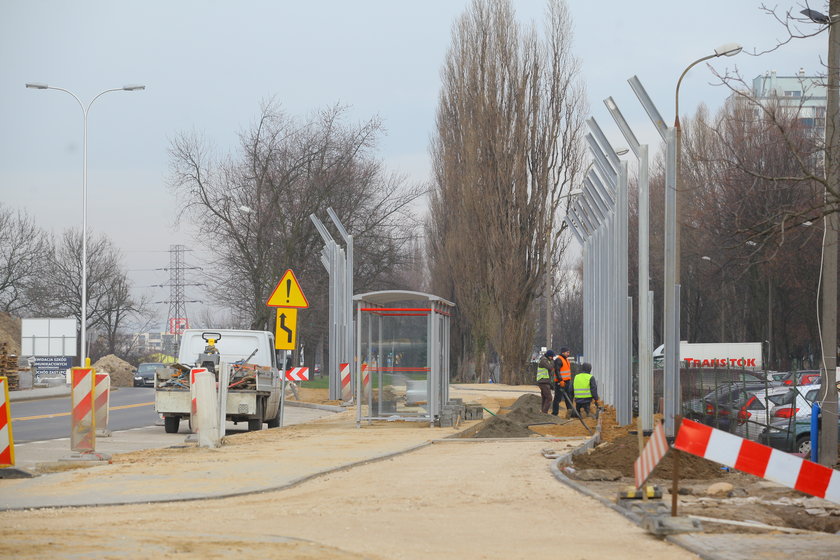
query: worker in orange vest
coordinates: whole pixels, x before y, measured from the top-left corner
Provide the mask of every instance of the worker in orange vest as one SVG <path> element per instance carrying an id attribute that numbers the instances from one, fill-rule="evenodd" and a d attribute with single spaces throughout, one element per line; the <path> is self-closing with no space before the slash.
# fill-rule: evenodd
<path id="1" fill-rule="evenodd" d="M 571 417 L 573 405 L 572 378 L 572 374 L 571 363 L 569 359 L 571 351 L 568 347 L 562 347 L 555 359 L 554 389 L 555 389 L 551 413 L 556 416 L 559 414 L 560 402 L 565 401 L 567 410 L 566 415 L 567 419 Z"/>

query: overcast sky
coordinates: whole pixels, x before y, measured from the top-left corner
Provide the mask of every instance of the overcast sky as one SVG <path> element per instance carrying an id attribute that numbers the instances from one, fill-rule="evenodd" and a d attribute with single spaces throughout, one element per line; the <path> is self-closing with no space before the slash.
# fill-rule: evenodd
<path id="1" fill-rule="evenodd" d="M 451 27 L 471 0 L 238 0 L 234 1 L 164 0 L 120 1 L 0 0 L 0 204 L 29 212 L 45 228 L 58 234 L 67 227 L 80 227 L 82 219 L 82 112 L 75 100 L 64 92 L 25 89 L 25 82 L 45 83 L 72 91 L 86 104 L 100 91 L 129 84 L 145 84 L 145 92 L 109 92 L 94 103 L 88 117 L 88 217 L 90 230 L 107 234 L 121 250 L 136 288 L 156 300 L 167 300 L 169 290 L 147 286 L 168 282 L 168 272 L 150 270 L 169 266 L 169 244 L 181 243 L 197 250 L 200 245 L 186 224 L 176 225 L 176 203 L 167 184 L 169 140 L 178 132 L 195 130 L 207 136 L 221 155 L 237 148 L 238 133 L 252 124 L 264 99 L 276 98 L 290 115 L 304 115 L 337 102 L 350 106 L 353 119 L 360 122 L 379 114 L 388 131 L 379 148 L 387 167 L 421 182 L 429 177 L 428 143 L 432 133 L 442 64 L 450 43 Z M 626 81 L 637 74 L 667 122 L 673 120 L 675 84 L 684 67 L 724 43 L 739 42 L 748 51 L 769 49 L 787 35 L 777 22 L 760 11 L 756 0 L 643 0 L 569 0 L 575 48 L 581 63 L 591 113 L 618 145 L 619 136 L 601 100 L 612 95 L 641 140 L 658 146 L 658 137 Z M 828 36 L 824 33 L 759 57 L 744 54 L 714 61 L 716 69 L 738 69 L 748 80 L 770 69 L 789 76 L 803 68 L 808 75 L 820 74 Z M 703 63 L 692 70 L 681 85 L 680 112 L 690 115 L 701 102 L 716 110 L 727 95 Z M 545 4 L 538 0 L 514 0 L 520 20 L 542 20 Z M 779 11 L 800 7 L 793 2 L 778 2 Z M 161 329 L 166 318 L 167 305 L 159 306 Z M 825 10 L 824 2 L 811 2 L 813 8 Z M 188 291 L 189 299 L 208 297 Z"/>

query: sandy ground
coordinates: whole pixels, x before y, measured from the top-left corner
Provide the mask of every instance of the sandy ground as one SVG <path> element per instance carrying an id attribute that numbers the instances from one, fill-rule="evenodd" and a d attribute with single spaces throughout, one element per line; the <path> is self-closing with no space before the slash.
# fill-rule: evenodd
<path id="1" fill-rule="evenodd" d="M 533 559 L 558 554 L 566 558 L 585 559 L 639 557 L 651 560 L 694 557 L 684 550 L 650 536 L 617 513 L 557 482 L 549 471 L 550 460 L 542 456 L 547 440 L 538 437 L 512 440 L 458 440 L 435 443 L 403 455 L 316 478 L 289 489 L 224 499 L 137 505 L 0 512 L 0 558 L 232 558 L 243 559 L 286 558 L 387 559 L 470 558 Z M 364 452 L 365 448 L 377 449 L 377 440 L 404 437 L 413 443 L 421 431 L 428 441 L 454 431 L 388 422 L 359 430 L 350 425 L 344 413 L 333 419 L 281 430 L 268 430 L 233 437 L 229 445 L 248 452 L 237 465 L 224 464 L 231 476 L 248 476 L 249 462 L 271 454 L 279 447 L 295 451 L 298 461 L 327 462 L 331 446 L 341 445 Z M 211 480 L 222 455 L 173 449 L 133 453 L 115 457 L 114 468 L 129 479 L 132 472 L 159 473 L 162 486 L 172 469 L 202 464 Z M 451 392 L 467 401 L 477 401 L 495 411 L 513 401 L 522 391 L 469 391 Z M 554 447 L 560 449 L 575 445 L 579 440 L 552 441 Z M 77 471 L 46 476 L 91 476 L 100 466 L 87 473 Z"/>

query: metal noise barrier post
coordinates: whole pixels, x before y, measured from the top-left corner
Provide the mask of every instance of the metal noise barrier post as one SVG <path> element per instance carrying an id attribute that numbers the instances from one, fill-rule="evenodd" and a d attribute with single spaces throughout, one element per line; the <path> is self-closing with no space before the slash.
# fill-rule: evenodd
<path id="1" fill-rule="evenodd" d="M 109 437 L 112 432 L 108 429 L 109 421 L 110 389 L 110 375 L 106 373 L 95 373 L 94 408 L 96 431 L 97 437 Z"/>
<path id="2" fill-rule="evenodd" d="M 94 368 L 86 368 L 76 367 L 71 369 L 71 400 L 72 404 L 71 421 L 71 450 L 80 453 L 91 453 L 95 451 L 95 430 L 94 399 L 93 401 L 95 372 Z"/>
<path id="3" fill-rule="evenodd" d="M 195 389 L 197 410 L 196 415 L 198 427 L 198 438 L 200 447 L 215 448 L 220 446 L 218 418 L 218 404 L 215 387 L 215 376 L 205 371 L 196 373 L 195 378 Z"/>

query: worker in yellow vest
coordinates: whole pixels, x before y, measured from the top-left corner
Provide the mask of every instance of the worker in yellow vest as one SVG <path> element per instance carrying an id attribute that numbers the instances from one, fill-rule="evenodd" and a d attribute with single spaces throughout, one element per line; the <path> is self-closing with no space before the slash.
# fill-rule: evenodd
<path id="1" fill-rule="evenodd" d="M 536 383 L 540 390 L 541 396 L 541 411 L 546 414 L 551 407 L 552 399 L 551 384 L 554 373 L 554 363 L 555 351 L 548 349 L 538 362 L 536 377 Z"/>
<path id="2" fill-rule="evenodd" d="M 554 396 L 551 408 L 551 414 L 557 416 L 559 413 L 560 403 L 565 401 L 567 410 L 566 417 L 571 419 L 573 397 L 572 386 L 572 371 L 570 359 L 571 351 L 568 347 L 562 347 L 559 352 L 554 361 L 555 366 L 554 385 Z"/>
<path id="3" fill-rule="evenodd" d="M 590 414 L 590 405 L 594 400 L 596 407 L 599 406 L 599 398 L 597 390 L 597 384 L 591 373 L 592 365 L 585 362 L 581 366 L 581 371 L 574 376 L 573 382 L 575 407 L 580 417 L 588 417 Z"/>

